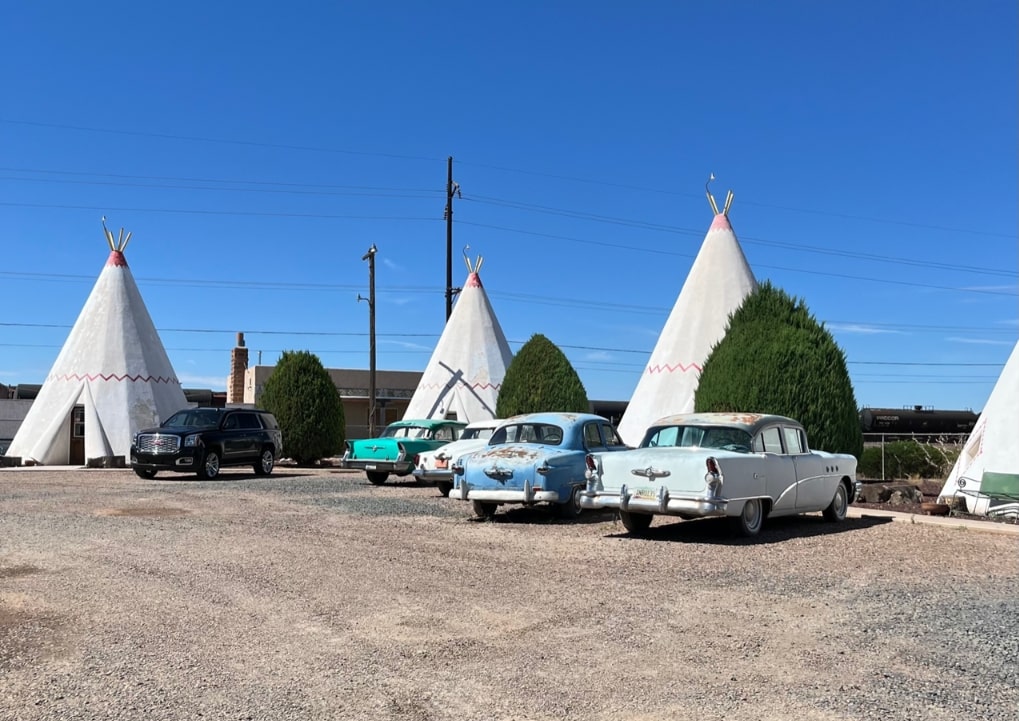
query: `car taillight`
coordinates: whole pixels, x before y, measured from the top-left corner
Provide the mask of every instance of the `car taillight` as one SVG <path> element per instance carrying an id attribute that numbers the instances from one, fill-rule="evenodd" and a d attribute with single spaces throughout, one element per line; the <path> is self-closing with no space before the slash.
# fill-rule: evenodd
<path id="1" fill-rule="evenodd" d="M 418 466 L 420 463 L 420 454 L 415 454 L 413 461 L 413 466 Z"/>
<path id="2" fill-rule="evenodd" d="M 587 454 L 585 458 L 586 467 L 590 471 L 594 472 L 597 468 L 596 460 L 592 454 Z"/>
<path id="3" fill-rule="evenodd" d="M 723 482 L 723 480 L 718 462 L 714 457 L 707 457 L 706 462 L 707 472 L 705 476 L 705 482 L 710 493 L 714 495 L 720 493 Z"/>

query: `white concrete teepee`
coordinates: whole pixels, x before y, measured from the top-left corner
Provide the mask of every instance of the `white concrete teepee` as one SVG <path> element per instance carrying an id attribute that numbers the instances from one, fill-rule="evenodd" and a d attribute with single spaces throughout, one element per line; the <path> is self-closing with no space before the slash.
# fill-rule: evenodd
<path id="1" fill-rule="evenodd" d="M 980 492 L 988 475 L 992 474 L 1000 479 L 1010 476 L 1012 487 L 1019 487 L 1019 383 L 1019 344 L 1017 342 L 975 426 L 945 483 L 939 497 L 939 502 L 947 502 L 955 497 L 964 499 L 969 513 L 977 515 L 1000 514 L 1012 515 L 1019 514 L 1019 499 L 1012 490 L 1010 497 L 994 498 Z"/>
<path id="2" fill-rule="evenodd" d="M 710 191 L 707 196 L 715 215 L 696 258 L 618 427 L 623 440 L 631 445 L 639 445 L 649 425 L 663 416 L 694 411 L 694 397 L 703 363 L 713 347 L 724 335 L 729 316 L 756 287 L 756 281 L 728 219 L 733 193 L 729 191 L 723 211 L 719 212 Z"/>
<path id="3" fill-rule="evenodd" d="M 143 428 L 157 425 L 173 413 L 187 406 L 187 401 L 126 262 L 124 252 L 131 234 L 125 236 L 122 228 L 117 242 L 103 224 L 110 250 L 110 255 L 39 393 L 8 449 L 8 455 L 41 464 L 66 464 L 71 462 L 72 413 L 76 405 L 84 406 L 84 457 L 86 461 L 121 456 L 128 460 L 133 434 Z"/>
<path id="4" fill-rule="evenodd" d="M 508 366 L 512 359 L 511 351 L 480 280 L 479 272 L 483 259 L 479 257 L 474 267 L 467 259 L 468 278 L 404 415 L 405 419 L 450 418 L 470 422 L 495 418 L 496 401 Z"/>

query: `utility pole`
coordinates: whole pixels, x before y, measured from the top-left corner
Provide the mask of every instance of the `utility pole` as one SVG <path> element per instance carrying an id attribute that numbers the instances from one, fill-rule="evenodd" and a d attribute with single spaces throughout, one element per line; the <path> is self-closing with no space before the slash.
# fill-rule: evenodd
<path id="1" fill-rule="evenodd" d="M 452 172 L 453 157 L 449 156 L 447 160 L 447 204 L 445 209 L 446 231 L 446 275 L 445 300 L 446 320 L 448 320 L 452 312 L 452 305 L 453 297 L 456 291 L 452 284 L 452 242 L 453 220 L 453 195 L 462 198 L 459 184 L 454 182 Z"/>
<path id="2" fill-rule="evenodd" d="M 369 298 L 364 298 L 358 294 L 358 301 L 367 300 L 369 307 L 369 352 L 370 356 L 369 375 L 368 438 L 376 438 L 376 349 L 375 326 L 375 255 L 377 251 L 377 247 L 373 244 L 361 259 L 369 261 Z"/>

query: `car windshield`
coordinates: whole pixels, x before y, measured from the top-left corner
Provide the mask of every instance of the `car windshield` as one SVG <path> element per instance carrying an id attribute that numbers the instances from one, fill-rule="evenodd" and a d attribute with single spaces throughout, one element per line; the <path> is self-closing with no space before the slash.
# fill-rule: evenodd
<path id="1" fill-rule="evenodd" d="M 380 437 L 385 438 L 403 438 L 430 439 L 432 436 L 432 430 L 428 428 L 419 426 L 395 426 L 391 425 L 386 428 Z"/>
<path id="2" fill-rule="evenodd" d="M 739 452 L 751 452 L 751 437 L 749 433 L 739 428 L 721 427 L 708 427 L 680 425 L 652 427 L 648 432 L 641 446 L 646 447 L 690 447 L 718 449 Z"/>
<path id="3" fill-rule="evenodd" d="M 538 423 L 523 423 L 502 426 L 493 433 L 489 440 L 489 445 L 497 445 L 507 443 L 532 443 L 548 445 L 560 445 L 563 440 L 563 429 L 555 425 Z"/>
<path id="4" fill-rule="evenodd" d="M 177 412 L 164 422 L 162 426 L 169 427 L 208 428 L 218 428 L 220 417 L 220 413 L 214 410 L 202 409 L 189 409 Z"/>
<path id="5" fill-rule="evenodd" d="M 480 440 L 489 439 L 492 435 L 495 429 L 485 427 L 487 428 L 471 428 L 465 429 L 459 439 L 460 440 Z"/>

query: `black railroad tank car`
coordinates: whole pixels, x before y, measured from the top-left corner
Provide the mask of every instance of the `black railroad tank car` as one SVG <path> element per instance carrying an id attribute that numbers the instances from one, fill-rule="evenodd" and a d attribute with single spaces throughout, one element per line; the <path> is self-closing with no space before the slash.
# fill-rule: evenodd
<path id="1" fill-rule="evenodd" d="M 914 406 L 910 408 L 897 409 L 883 408 L 863 408 L 860 412 L 861 429 L 865 433 L 875 433 L 909 435 L 966 434 L 973 430 L 979 415 L 971 410 L 938 410 L 922 406 Z"/>

